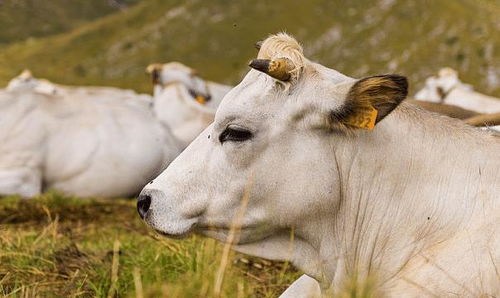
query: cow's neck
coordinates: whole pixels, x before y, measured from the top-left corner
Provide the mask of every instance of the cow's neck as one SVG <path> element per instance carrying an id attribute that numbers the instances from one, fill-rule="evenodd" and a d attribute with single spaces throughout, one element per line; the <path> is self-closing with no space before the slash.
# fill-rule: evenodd
<path id="1" fill-rule="evenodd" d="M 313 220 L 301 231 L 304 238 L 318 251 L 320 262 L 324 263 L 324 283 L 337 286 L 346 276 L 358 273 L 361 278 L 370 273 L 376 273 L 382 283 L 395 277 L 411 259 L 437 243 L 445 243 L 463 230 L 477 224 L 477 218 L 484 218 L 485 210 L 494 206 L 495 193 L 500 189 L 499 161 L 495 163 L 494 152 L 498 152 L 500 144 L 474 134 L 471 130 L 456 127 L 455 123 L 407 108 L 401 107 L 412 119 L 408 118 L 401 112 L 384 120 L 376 130 L 357 137 L 355 143 L 346 140 L 342 146 L 336 139 L 335 155 L 340 173 L 341 190 L 337 196 L 341 197 L 340 203 L 335 201 L 335 217 Z"/>

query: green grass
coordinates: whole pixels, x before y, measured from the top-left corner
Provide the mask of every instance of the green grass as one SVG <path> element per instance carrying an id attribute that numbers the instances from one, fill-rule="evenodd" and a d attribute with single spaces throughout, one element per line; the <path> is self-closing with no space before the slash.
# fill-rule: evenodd
<path id="1" fill-rule="evenodd" d="M 500 8 L 499 2 L 494 0 L 380 1 L 281 0 L 260 2 L 245 0 L 235 2 L 217 1 L 143 0 L 128 9 L 86 23 L 69 32 L 11 44 L 0 51 L 0 84 L 5 83 L 24 68 L 32 68 L 37 75 L 62 83 L 112 85 L 147 92 L 152 89 L 144 73 L 145 66 L 152 62 L 180 61 L 198 69 L 206 78 L 232 84 L 237 83 L 248 69 L 247 61 L 255 56 L 254 42 L 278 31 L 285 30 L 295 35 L 304 45 L 307 55 L 313 59 L 347 74 L 358 77 L 378 73 L 395 72 L 407 75 L 416 91 L 427 77 L 442 67 L 449 66 L 458 69 L 464 81 L 473 84 L 480 92 L 500 96 L 500 86 L 487 79 L 488 71 L 500 78 L 500 52 L 496 50 L 500 47 L 498 15 Z"/>
<path id="2" fill-rule="evenodd" d="M 135 213 L 135 200 L 84 200 L 63 196 L 52 192 L 31 200 L 9 197 L 0 199 L 0 295 L 12 297 L 32 297 L 36 296 L 51 297 L 106 297 L 111 292 L 113 260 L 117 269 L 114 295 L 121 297 L 131 296 L 140 297 L 140 293 L 145 297 L 213 297 L 216 273 L 220 265 L 222 246 L 213 240 L 193 236 L 182 241 L 163 238 L 148 229 Z M 220 297 L 275 297 L 300 275 L 291 265 L 246 257 L 249 262 L 234 262 L 242 256 L 231 253 Z M 115 243 L 119 243 L 119 251 L 113 252 Z"/>

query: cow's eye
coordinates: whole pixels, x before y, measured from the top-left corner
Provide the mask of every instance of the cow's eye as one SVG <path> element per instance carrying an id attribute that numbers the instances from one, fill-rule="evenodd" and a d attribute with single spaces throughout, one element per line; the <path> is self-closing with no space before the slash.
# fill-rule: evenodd
<path id="1" fill-rule="evenodd" d="M 241 127 L 229 126 L 219 135 L 219 141 L 222 143 L 227 142 L 225 141 L 242 142 L 251 139 L 253 135 L 250 131 Z"/>

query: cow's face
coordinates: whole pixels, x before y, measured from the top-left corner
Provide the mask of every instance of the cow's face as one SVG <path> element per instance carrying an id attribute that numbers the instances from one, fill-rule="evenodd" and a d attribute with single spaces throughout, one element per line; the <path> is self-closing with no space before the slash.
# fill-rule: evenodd
<path id="1" fill-rule="evenodd" d="M 33 77 L 31 72 L 28 70 L 24 70 L 21 74 L 15 77 L 11 80 L 9 82 L 6 88 L 6 90 L 10 91 L 21 90 L 34 90 L 35 88 L 38 84 L 38 80 L 37 80 Z"/>
<path id="2" fill-rule="evenodd" d="M 356 130 L 363 128 L 370 129 L 396 106 L 406 96 L 406 80 L 398 76 L 378 76 L 357 81 L 334 71 L 308 61 L 304 58 L 300 63 L 292 60 L 281 60 L 291 64 L 286 72 L 268 72 L 264 66 L 273 65 L 274 61 L 259 60 L 252 64 L 261 71 L 251 70 L 241 82 L 225 96 L 216 114 L 215 121 L 158 177 L 144 188 L 138 203 L 139 212 L 146 222 L 159 232 L 172 237 L 182 236 L 193 231 L 224 241 L 235 222 L 242 229 L 238 240 L 240 244 L 255 242 L 282 233 L 287 233 L 305 222 L 324 216 L 331 216 L 336 208 L 331 199 L 337 196 L 340 189 L 337 154 L 343 154 L 344 145 L 356 135 Z M 265 41 L 261 51 L 267 47 Z"/>
<path id="3" fill-rule="evenodd" d="M 150 75 L 155 86 L 155 95 L 162 92 L 163 88 L 171 84 L 180 83 L 185 86 L 193 98 L 195 100 L 201 104 L 205 104 L 211 97 L 209 90 L 205 81 L 201 78 L 200 78 L 195 70 L 178 62 L 171 62 L 164 64 L 153 64 L 149 65 L 146 71 Z"/>
<path id="4" fill-rule="evenodd" d="M 450 68 L 444 68 L 439 71 L 438 76 L 432 76 L 426 79 L 424 87 L 415 95 L 416 99 L 439 103 L 446 103 L 446 99 L 450 92 L 457 88 L 468 90 L 472 90 L 471 86 L 463 83 L 459 80 L 457 71 Z"/>
<path id="5" fill-rule="evenodd" d="M 44 94 L 52 95 L 57 93 L 57 88 L 53 84 L 46 80 L 41 79 L 41 80 L 35 78 L 29 70 L 24 70 L 21 74 L 11 80 L 8 84 L 5 90 L 12 91 L 32 91 Z"/>

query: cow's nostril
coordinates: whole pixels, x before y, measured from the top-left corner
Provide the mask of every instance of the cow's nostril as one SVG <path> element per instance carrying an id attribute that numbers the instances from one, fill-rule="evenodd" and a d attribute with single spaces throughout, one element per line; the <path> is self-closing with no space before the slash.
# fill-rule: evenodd
<path id="1" fill-rule="evenodd" d="M 139 196 L 137 204 L 137 210 L 141 218 L 144 219 L 145 216 L 150 207 L 151 203 L 151 196 L 146 194 L 143 194 Z"/>

